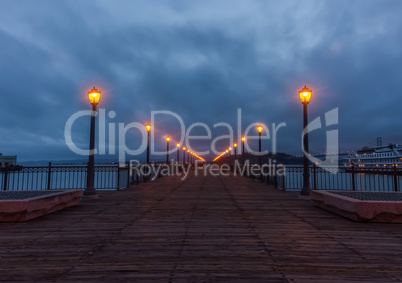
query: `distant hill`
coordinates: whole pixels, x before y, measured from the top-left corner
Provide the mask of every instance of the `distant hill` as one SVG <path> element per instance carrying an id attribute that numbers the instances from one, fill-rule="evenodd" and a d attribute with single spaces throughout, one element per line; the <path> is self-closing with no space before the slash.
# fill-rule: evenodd
<path id="1" fill-rule="evenodd" d="M 270 159 L 273 164 L 276 160 L 276 164 L 298 165 L 302 165 L 303 163 L 303 158 L 301 157 L 294 157 L 294 156 L 283 153 L 279 153 L 273 154 L 274 153 L 269 153 L 267 154 L 266 154 L 261 157 L 262 161 L 263 164 L 268 163 L 269 165 L 269 161 Z M 246 160 L 250 160 L 250 163 L 258 163 L 259 161 L 259 156 L 254 155 L 250 153 L 245 153 L 245 158 Z M 242 155 L 238 154 L 237 159 L 241 161 Z M 232 154 L 231 158 L 231 162 L 234 162 L 234 157 Z"/>

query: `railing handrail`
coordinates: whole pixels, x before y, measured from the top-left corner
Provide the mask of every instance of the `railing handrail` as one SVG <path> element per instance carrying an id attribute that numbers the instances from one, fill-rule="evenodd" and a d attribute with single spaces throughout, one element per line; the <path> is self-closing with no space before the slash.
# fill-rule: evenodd
<path id="1" fill-rule="evenodd" d="M 87 164 L 71 164 L 55 165 L 50 162 L 47 166 L 43 165 L 32 165 L 4 168 L 0 172 L 0 190 L 10 190 L 63 189 L 79 188 L 83 190 L 86 186 Z M 129 164 L 116 163 L 114 164 L 96 164 L 95 169 L 97 189 L 120 189 L 130 186 L 130 177 L 133 184 L 146 181 L 146 177 L 137 172 L 134 174 L 132 169 L 144 166 L 143 164 L 132 166 Z"/>

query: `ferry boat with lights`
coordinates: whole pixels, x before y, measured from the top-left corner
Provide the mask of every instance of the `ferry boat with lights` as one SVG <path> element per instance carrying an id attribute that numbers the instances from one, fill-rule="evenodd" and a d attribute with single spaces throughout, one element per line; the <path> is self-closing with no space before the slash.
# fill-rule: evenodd
<path id="1" fill-rule="evenodd" d="M 351 155 L 345 160 L 344 165 L 346 166 L 350 166 L 354 165 L 355 168 L 361 167 L 366 168 L 385 168 L 395 166 L 402 166 L 402 145 L 394 144 L 390 144 L 385 146 L 381 145 L 377 145 L 376 147 L 365 147 L 362 149 L 357 151 L 356 155 Z"/>

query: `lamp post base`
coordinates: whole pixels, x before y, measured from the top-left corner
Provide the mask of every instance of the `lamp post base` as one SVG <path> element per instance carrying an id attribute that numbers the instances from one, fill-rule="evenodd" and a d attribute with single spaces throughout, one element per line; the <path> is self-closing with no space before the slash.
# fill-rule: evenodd
<path id="1" fill-rule="evenodd" d="M 92 187 L 93 188 L 89 188 L 87 187 L 84 191 L 83 195 L 84 197 L 93 198 L 99 198 L 99 195 L 98 197 L 96 189 Z"/>
<path id="2" fill-rule="evenodd" d="M 311 189 L 309 188 L 304 188 L 300 191 L 299 198 L 308 199 L 310 198 L 310 193 Z"/>

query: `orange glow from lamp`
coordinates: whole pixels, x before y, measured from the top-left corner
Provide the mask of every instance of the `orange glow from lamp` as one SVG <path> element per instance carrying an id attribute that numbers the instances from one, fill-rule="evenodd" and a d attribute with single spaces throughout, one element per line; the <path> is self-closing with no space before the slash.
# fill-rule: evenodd
<path id="1" fill-rule="evenodd" d="M 145 127 L 148 133 L 149 131 L 150 133 L 151 127 L 151 126 L 148 122 L 145 126 Z"/>
<path id="2" fill-rule="evenodd" d="M 94 106 L 95 106 L 99 103 L 101 96 L 101 92 L 94 87 L 93 88 L 92 90 L 88 92 L 88 96 L 90 103 Z"/>
<path id="3" fill-rule="evenodd" d="M 312 95 L 312 91 L 308 88 L 306 86 L 301 90 L 299 92 L 299 96 L 302 103 L 303 104 L 308 104 L 310 101 Z"/>

